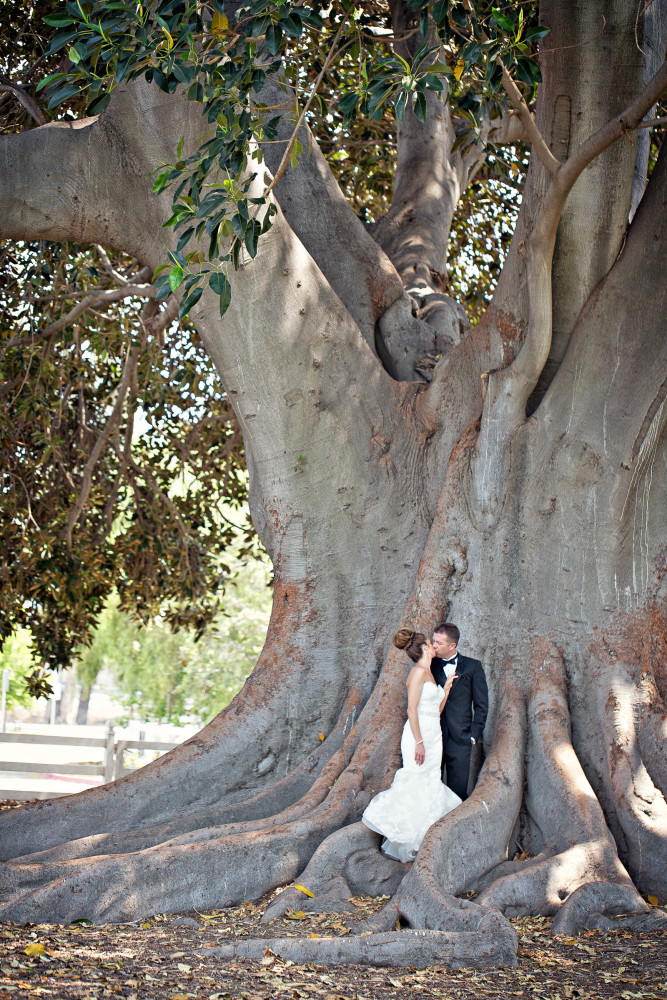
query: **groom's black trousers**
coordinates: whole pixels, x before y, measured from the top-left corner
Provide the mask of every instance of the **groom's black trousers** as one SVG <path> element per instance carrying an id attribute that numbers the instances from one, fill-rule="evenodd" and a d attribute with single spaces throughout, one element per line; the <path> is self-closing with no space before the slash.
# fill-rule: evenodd
<path id="1" fill-rule="evenodd" d="M 463 800 L 467 798 L 470 770 L 472 744 L 462 745 L 456 743 L 449 737 L 445 742 L 443 750 L 443 782 Z"/>

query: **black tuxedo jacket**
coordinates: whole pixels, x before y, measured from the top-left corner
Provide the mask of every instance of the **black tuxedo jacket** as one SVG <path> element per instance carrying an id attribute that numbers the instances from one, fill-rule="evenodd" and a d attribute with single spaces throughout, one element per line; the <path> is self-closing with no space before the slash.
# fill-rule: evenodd
<path id="1" fill-rule="evenodd" d="M 479 743 L 485 724 L 488 711 L 488 689 L 481 661 L 459 654 L 456 672 L 457 676 L 453 683 L 444 710 L 441 715 L 441 725 L 443 736 L 443 747 L 448 738 L 458 745 L 471 745 L 471 736 Z M 444 686 L 446 679 L 443 659 L 436 657 L 431 662 L 432 673 L 437 684 Z"/>

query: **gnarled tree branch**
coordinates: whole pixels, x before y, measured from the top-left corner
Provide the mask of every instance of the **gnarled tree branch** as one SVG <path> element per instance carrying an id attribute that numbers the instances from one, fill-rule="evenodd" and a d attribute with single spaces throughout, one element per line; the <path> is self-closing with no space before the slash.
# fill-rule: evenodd
<path id="1" fill-rule="evenodd" d="M 667 64 L 665 64 L 638 98 L 626 109 L 588 139 L 560 166 L 553 176 L 525 250 L 529 315 L 529 324 L 522 348 L 512 364 L 506 369 L 490 374 L 477 453 L 480 460 L 486 463 L 485 481 L 476 485 L 488 498 L 478 497 L 485 508 L 488 501 L 493 507 L 502 493 L 502 466 L 507 459 L 506 445 L 518 425 L 524 421 L 526 404 L 548 358 L 551 345 L 552 321 L 552 282 L 551 267 L 558 223 L 567 197 L 576 180 L 590 163 L 614 142 L 636 128 L 645 114 L 667 87 Z"/>

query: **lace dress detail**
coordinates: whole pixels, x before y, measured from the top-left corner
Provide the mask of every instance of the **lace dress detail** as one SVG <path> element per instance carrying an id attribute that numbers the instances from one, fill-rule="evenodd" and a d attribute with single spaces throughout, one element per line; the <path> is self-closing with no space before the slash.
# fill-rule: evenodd
<path id="1" fill-rule="evenodd" d="M 401 742 L 403 767 L 396 772 L 391 787 L 375 796 L 364 811 L 361 821 L 368 827 L 386 837 L 381 849 L 387 856 L 403 862 L 413 860 L 429 827 L 462 801 L 453 791 L 443 784 L 441 779 L 442 737 L 438 708 L 444 694 L 443 688 L 427 681 L 423 686 L 417 710 L 421 735 L 424 742 L 425 760 L 421 766 L 415 763 L 416 743 L 409 722 L 405 722 Z"/>

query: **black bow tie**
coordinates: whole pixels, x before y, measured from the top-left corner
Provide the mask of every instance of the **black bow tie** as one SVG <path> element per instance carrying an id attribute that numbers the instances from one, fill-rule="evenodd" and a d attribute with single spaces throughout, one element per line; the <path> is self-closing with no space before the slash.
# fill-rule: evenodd
<path id="1" fill-rule="evenodd" d="M 443 665 L 449 665 L 456 664 L 457 660 L 457 657 L 454 658 L 449 660 L 443 660 Z"/>

